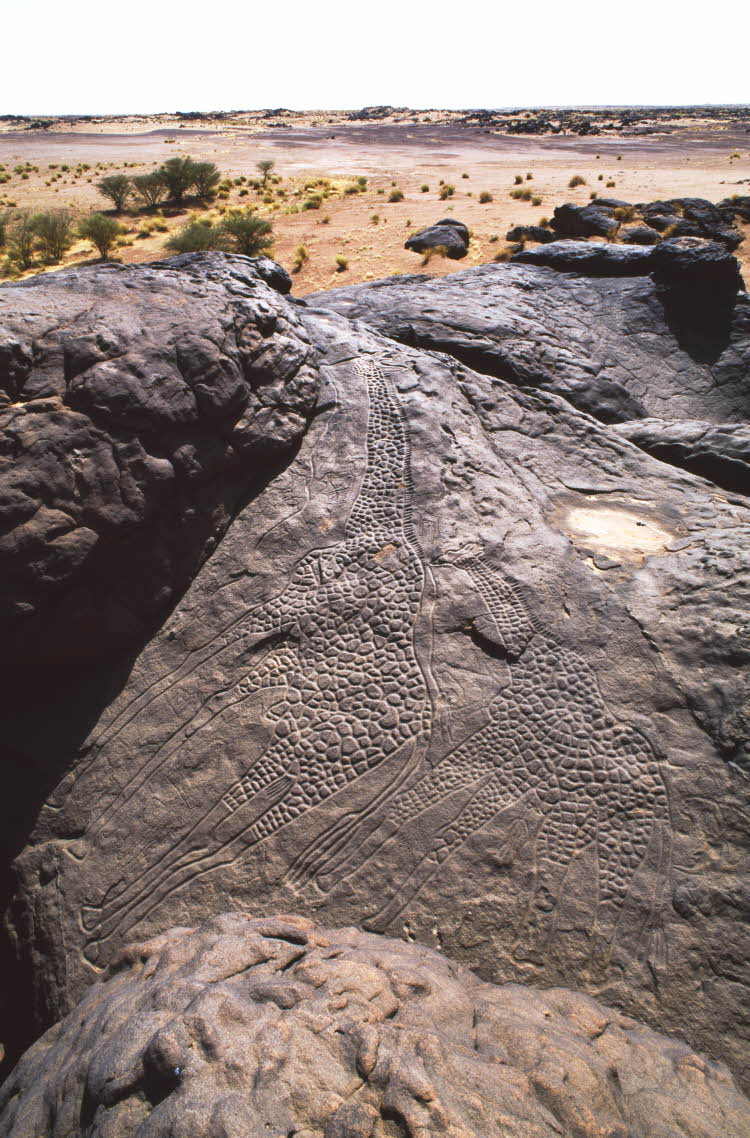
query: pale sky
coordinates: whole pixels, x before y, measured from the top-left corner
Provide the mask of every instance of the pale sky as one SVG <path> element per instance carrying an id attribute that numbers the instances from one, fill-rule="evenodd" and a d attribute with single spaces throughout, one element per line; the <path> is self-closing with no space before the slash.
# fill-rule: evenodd
<path id="1" fill-rule="evenodd" d="M 434 0 L 359 0 L 224 0 L 218 3 L 127 0 L 117 5 L 99 0 L 0 0 L 0 114 L 113 113 L 288 107 L 292 109 L 353 108 L 374 104 L 453 108 L 552 105 L 728 103 L 750 102 L 750 74 L 746 65 L 750 26 L 750 1 L 729 0 L 714 9 L 716 24 L 704 10 L 664 0 L 632 0 L 624 4 L 566 4 L 559 0 L 450 4 Z"/>

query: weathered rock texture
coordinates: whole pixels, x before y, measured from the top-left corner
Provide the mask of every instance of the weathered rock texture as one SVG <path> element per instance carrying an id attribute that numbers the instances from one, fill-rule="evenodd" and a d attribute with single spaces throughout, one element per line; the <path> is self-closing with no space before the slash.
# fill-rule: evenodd
<path id="1" fill-rule="evenodd" d="M 194 929 L 175 929 L 147 942 L 127 947 L 105 981 L 93 986 L 75 1010 L 28 1051 L 0 1093 L 0 1131 L 9 1138 L 57 1138 L 84 1133 L 92 1138 L 217 1138 L 265 1138 L 269 1135 L 303 1138 L 560 1138 L 626 1138 L 741 1138 L 750 1134 L 750 1103 L 737 1091 L 728 1069 L 586 996 L 557 987 L 547 991 L 487 984 L 429 949 L 348 929 L 329 931 L 297 917 L 254 919 L 232 912 Z"/>
<path id="2" fill-rule="evenodd" d="M 59 776 L 53 791 L 38 787 L 36 818 L 18 861 L 10 925 L 34 983 L 13 985 L 24 997 L 24 1023 L 59 1019 L 128 941 L 235 906 L 257 914 L 291 911 L 415 938 L 477 968 L 485 979 L 578 986 L 741 1070 L 746 1060 L 747 783 L 739 772 L 747 758 L 748 501 L 651 457 L 561 397 L 608 404 L 611 419 L 659 414 L 737 421 L 746 386 L 745 298 L 713 360 L 699 362 L 673 337 L 651 279 L 583 279 L 529 266 L 498 266 L 453 276 L 452 283 L 409 281 L 331 296 L 330 304 L 389 327 L 414 324 L 432 348 L 464 340 L 480 365 L 500 359 L 514 381 L 472 371 L 453 357 L 412 348 L 332 312 L 273 298 L 304 344 L 319 402 L 297 454 L 242 511 L 175 609 L 97 711 L 88 685 L 55 702 L 44 718 L 8 712 L 6 734 L 16 751 Z M 221 260 L 182 262 L 187 288 L 201 290 L 201 273 Z M 538 387 L 518 386 L 522 367 Z"/>
<path id="3" fill-rule="evenodd" d="M 511 265 L 489 265 L 436 279 L 424 275 L 396 277 L 313 295 L 306 300 L 367 324 L 372 329 L 410 345 L 446 352 L 473 368 L 518 385 L 559 394 L 576 407 L 608 423 L 649 416 L 700 419 L 714 423 L 743 421 L 750 412 L 750 301 L 745 293 L 736 293 L 736 261 L 720 248 L 706 270 L 718 262 L 735 281 L 732 297 L 722 296 L 717 308 L 711 281 L 702 281 L 703 257 L 676 241 L 663 244 L 657 252 L 665 260 L 682 258 L 692 269 L 692 295 L 652 277 L 654 248 L 559 242 L 518 254 Z M 701 255 L 706 247 L 717 248 L 699 241 Z"/>
<path id="4" fill-rule="evenodd" d="M 269 260 L 200 255 L 138 269 L 115 265 L 53 273 L 0 289 L 0 633 L 4 647 L 0 678 L 19 689 L 48 680 L 76 659 L 111 655 L 113 640 L 131 644 L 149 632 L 187 586 L 236 513 L 302 435 L 317 397 L 317 374 L 308 367 L 309 342 L 293 310 L 278 294 L 291 286 L 287 275 Z"/>

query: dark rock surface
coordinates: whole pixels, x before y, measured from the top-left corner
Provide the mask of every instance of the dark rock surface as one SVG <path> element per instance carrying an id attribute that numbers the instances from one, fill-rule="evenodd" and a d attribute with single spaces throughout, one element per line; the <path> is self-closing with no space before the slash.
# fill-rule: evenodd
<path id="1" fill-rule="evenodd" d="M 227 283 L 203 283 L 204 269 L 171 293 L 176 343 L 184 342 L 220 293 L 252 292 L 250 329 L 259 328 L 261 299 L 287 338 L 304 346 L 307 390 L 318 395 L 300 446 L 242 509 L 185 594 L 127 671 L 95 698 L 90 684 L 52 692 L 42 714 L 4 707 L 4 738 L 17 763 L 41 770 L 8 919 L 19 962 L 2 966 L 20 1003 L 9 1021 L 18 1031 L 48 1025 L 68 1011 L 128 941 L 232 907 L 254 913 L 300 912 L 331 925 L 355 924 L 436 945 L 489 980 L 578 987 L 742 1071 L 745 1066 L 747 781 L 748 565 L 748 501 L 655 459 L 560 396 L 564 389 L 613 419 L 652 416 L 738 422 L 746 389 L 747 301 L 737 297 L 725 335 L 702 362 L 683 347 L 666 320 L 662 286 L 649 278 L 583 278 L 529 265 L 491 266 L 436 281 L 413 278 L 329 294 L 330 311 L 286 300 L 259 282 L 235 283 L 224 262 L 210 261 Z M 382 317 L 384 327 L 413 327 L 454 356 L 408 346 L 371 329 Z M 462 336 L 482 364 L 503 358 L 513 380 L 476 372 L 454 358 Z M 143 268 L 119 307 L 139 309 L 138 284 L 169 279 L 167 270 Z M 264 376 L 274 390 L 292 366 L 281 348 Z M 43 343 L 45 286 L 33 291 Z"/>
<path id="2" fill-rule="evenodd" d="M 584 995 L 561 988 L 539 991 L 514 984 L 497 986 L 483 982 L 430 949 L 349 929 L 322 929 L 298 917 L 253 918 L 229 912 L 194 929 L 179 928 L 125 949 L 109 977 L 89 990 L 74 1012 L 49 1031 L 25 1056 L 0 1092 L 0 1131 L 9 1138 L 86 1134 L 91 1138 L 217 1138 L 265 1138 L 269 1135 L 297 1135 L 301 1138 L 413 1138 L 445 1135 L 457 1138 L 595 1138 L 643 1134 L 655 1138 L 742 1138 L 750 1133 L 750 1102 L 739 1093 L 726 1067 Z"/>
<path id="3" fill-rule="evenodd" d="M 560 239 L 543 248 L 521 251 L 511 259 L 518 263 L 550 267 L 559 270 L 594 276 L 641 276 L 651 271 L 653 249 L 649 246 L 626 245 L 610 243 L 591 243 L 581 240 L 566 240 Z"/>
<path id="4" fill-rule="evenodd" d="M 301 438 L 317 396 L 317 375 L 308 367 L 309 342 L 293 309 L 280 298 L 290 287 L 289 275 L 271 260 L 195 253 L 148 267 L 105 266 L 57 272 L 0 288 L 0 636 L 4 646 L 0 682 L 21 688 L 46 682 L 63 664 L 69 673 L 77 658 L 88 663 L 112 655 L 113 643 L 137 645 L 176 601 L 221 537 L 236 512 Z"/>
<path id="5" fill-rule="evenodd" d="M 629 244 L 644 245 L 656 245 L 660 240 L 660 236 L 655 230 L 645 226 L 631 226 L 633 227 L 621 228 L 618 233 L 619 240 Z"/>
<path id="6" fill-rule="evenodd" d="M 461 222 L 448 218 L 440 221 L 420 231 L 409 238 L 405 243 L 405 248 L 413 252 L 424 253 L 431 249 L 444 248 L 449 259 L 461 259 L 467 255 L 470 237 L 468 228 Z"/>
<path id="7" fill-rule="evenodd" d="M 750 495 L 750 426 L 746 423 L 714 425 L 710 423 L 688 420 L 679 421 L 647 418 L 613 425 L 618 435 L 627 439 L 661 460 L 681 467 L 705 478 L 728 490 Z"/>
<path id="8" fill-rule="evenodd" d="M 506 235 L 506 240 L 510 242 L 515 242 L 527 240 L 545 244 L 556 240 L 555 234 L 548 229 L 542 226 L 528 225 L 519 225 L 508 231 Z"/>
<path id="9" fill-rule="evenodd" d="M 596 203 L 585 206 L 577 206 L 571 203 L 567 203 L 555 208 L 550 224 L 552 229 L 561 237 L 584 237 L 595 236 L 612 237 L 619 227 L 619 223 L 607 212 L 598 208 Z"/>
<path id="10" fill-rule="evenodd" d="M 689 297 L 673 296 L 648 276 L 617 279 L 620 264 L 643 273 L 652 263 L 653 249 L 559 242 L 518 254 L 510 265 L 490 265 L 436 279 L 423 276 L 402 277 L 339 289 L 307 297 L 309 305 L 319 304 L 407 344 L 449 353 L 469 366 L 516 384 L 560 394 L 579 409 L 608 422 L 647 417 L 698 419 L 716 423 L 741 421 L 750 415 L 750 304 L 743 294 L 718 311 L 705 304 L 705 292 L 698 291 L 698 302 L 705 310 L 695 314 Z M 549 259 L 565 273 L 540 266 Z"/>

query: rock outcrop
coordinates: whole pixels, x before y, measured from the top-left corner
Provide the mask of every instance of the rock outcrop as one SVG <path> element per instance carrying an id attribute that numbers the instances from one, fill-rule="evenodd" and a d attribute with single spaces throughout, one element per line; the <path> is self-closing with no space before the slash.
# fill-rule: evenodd
<path id="1" fill-rule="evenodd" d="M 264 1138 L 272 1134 L 309 1138 L 417 1138 L 423 1136 L 550 1138 L 648 1135 L 652 1138 L 739 1138 L 750 1133 L 750 1104 L 738 1091 L 727 1069 L 587 996 L 559 988 L 539 992 L 516 984 L 497 986 L 483 982 L 430 949 L 349 929 L 330 930 L 294 916 L 257 919 L 230 912 L 193 929 L 179 928 L 125 949 L 105 980 L 92 987 L 75 1010 L 30 1049 L 0 1092 L 0 1130 L 8 1138 L 85 1134 L 93 1138 L 169 1138 L 180 1133 L 196 1138 Z"/>
<path id="2" fill-rule="evenodd" d="M 0 525 L 0 636 L 4 645 L 0 682 L 20 694 L 84 663 L 111 656 L 113 643 L 138 648 L 181 594 L 217 544 L 235 513 L 268 479 L 302 437 L 316 400 L 318 378 L 308 365 L 309 341 L 293 309 L 279 294 L 290 290 L 290 278 L 274 261 L 202 254 L 141 268 L 110 265 L 59 272 L 0 287 Z"/>
<path id="3" fill-rule="evenodd" d="M 730 491 L 745 494 L 750 493 L 750 425 L 746 423 L 716 425 L 692 420 L 679 421 L 647 418 L 613 425 L 617 433 L 661 460 L 699 475 Z"/>
<path id="4" fill-rule="evenodd" d="M 254 913 L 299 912 L 331 926 L 353 924 L 435 945 L 490 980 L 576 987 L 729 1064 L 739 1079 L 747 1059 L 742 999 L 747 979 L 747 796 L 748 526 L 748 500 L 650 456 L 587 411 L 614 422 L 650 417 L 738 423 L 747 398 L 748 298 L 733 296 L 723 331 L 713 322 L 685 341 L 664 285 L 650 276 L 591 278 L 527 264 L 489 266 L 438 281 L 410 278 L 335 292 L 304 304 L 287 299 L 220 254 L 152 267 L 90 272 L 101 305 L 112 282 L 117 308 L 143 313 L 120 347 L 135 353 L 161 280 L 170 292 L 173 344 L 189 343 L 204 310 L 230 312 L 238 295 L 251 347 L 249 387 L 272 391 L 273 422 L 297 424 L 271 447 L 263 433 L 252 493 L 207 561 L 197 556 L 192 583 L 135 658 L 103 661 L 85 681 L 56 689 L 42 716 L 15 702 L 4 708 L 5 738 L 17 768 L 40 772 L 29 784 L 8 924 L 18 953 L 11 985 L 21 1004 L 9 1022 L 38 1029 L 65 1015 L 128 942 L 235 907 Z M 62 286 L 50 279 L 0 294 L 35 298 L 26 338 L 45 343 L 47 291 L 53 312 Z M 235 351 L 235 323 L 208 338 Z"/>
<path id="5" fill-rule="evenodd" d="M 440 221 L 411 236 L 405 243 L 405 248 L 411 251 L 419 253 L 426 253 L 431 250 L 445 250 L 445 256 L 451 259 L 461 259 L 466 256 L 468 252 L 470 236 L 468 228 L 462 223 L 456 220 L 448 218 Z"/>

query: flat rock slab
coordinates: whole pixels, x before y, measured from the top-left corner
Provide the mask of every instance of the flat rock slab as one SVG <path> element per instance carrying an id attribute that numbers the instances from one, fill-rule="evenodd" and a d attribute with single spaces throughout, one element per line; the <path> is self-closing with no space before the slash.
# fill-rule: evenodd
<path id="1" fill-rule="evenodd" d="M 396 277 L 307 296 L 306 303 L 364 322 L 373 329 L 407 344 L 448 353 L 475 369 L 523 386 L 558 393 L 579 409 L 607 422 L 649 417 L 701 419 L 713 423 L 743 421 L 750 413 L 750 302 L 745 294 L 738 294 L 727 311 L 686 311 L 647 274 L 653 248 L 593 245 L 585 242 L 556 242 L 518 255 L 511 265 L 489 265 L 435 279 L 424 276 Z M 589 275 L 587 265 L 610 250 L 615 249 L 620 260 L 635 258 L 639 275 L 627 277 Z M 548 256 L 560 258 L 573 246 L 578 261 L 561 263 L 562 273 L 544 265 Z"/>
<path id="2" fill-rule="evenodd" d="M 730 1064 L 738 1075 L 747 1059 L 742 998 L 749 952 L 746 927 L 747 753 L 748 503 L 651 457 L 551 391 L 523 389 L 441 355 L 408 347 L 343 317 L 279 299 L 306 338 L 318 400 L 297 454 L 238 515 L 181 600 L 99 709 L 86 685 L 37 719 L 8 717 L 7 735 L 17 749 L 45 757 L 49 771 L 66 772 L 50 793 L 40 786 L 36 823 L 16 864 L 15 899 L 9 919 L 35 984 L 24 996 L 25 1019 L 49 1024 L 68 1011 L 128 942 L 232 907 L 258 914 L 288 911 L 418 940 L 476 968 L 484 979 L 576 986 Z M 572 282 L 548 270 L 519 267 L 455 275 L 451 292 L 419 284 L 423 312 L 457 328 L 453 298 L 505 281 L 518 302 L 549 286 L 578 316 L 567 337 L 610 347 L 613 362 L 632 334 L 652 362 L 660 336 L 624 333 L 612 314 L 654 307 L 650 281 Z M 92 725 L 84 742 L 65 727 L 75 708 Z M 587 338 L 601 312 L 611 313 L 600 340 Z M 661 346 L 667 387 L 674 343 Z M 719 391 L 706 372 L 707 395 L 728 398 L 728 383 Z M 641 373 L 645 399 L 655 370 Z"/>
<path id="3" fill-rule="evenodd" d="M 8 1138 L 87 1133 L 92 1138 L 166 1138 L 190 1132 L 191 1138 L 264 1138 L 268 1135 L 337 1138 L 391 1138 L 395 1135 L 459 1135 L 463 1138 L 558 1138 L 563 1133 L 585 1138 L 631 1134 L 668 1135 L 672 1138 L 740 1138 L 750 1132 L 750 1103 L 739 1093 L 726 1067 L 584 995 L 561 988 L 539 991 L 514 984 L 497 986 L 483 982 L 430 949 L 349 929 L 331 930 L 297 917 L 254 918 L 229 912 L 194 929 L 179 928 L 125 949 L 112 976 L 91 988 L 73 1013 L 47 1033 L 25 1056 L 0 1092 L 0 1130 Z"/>

